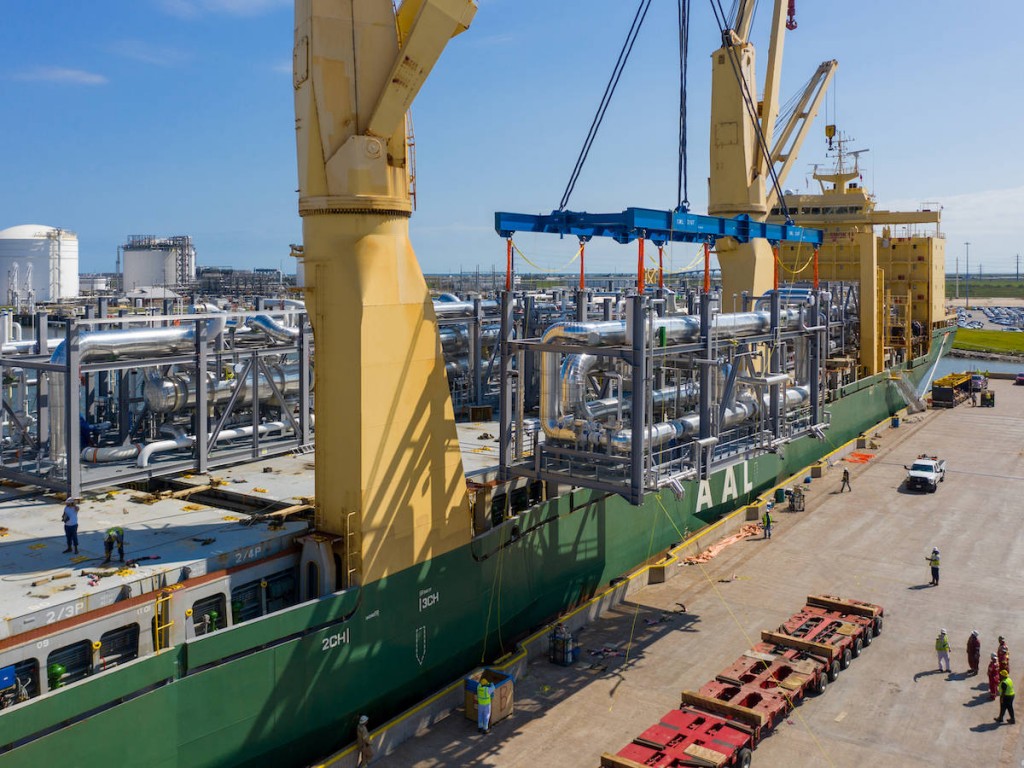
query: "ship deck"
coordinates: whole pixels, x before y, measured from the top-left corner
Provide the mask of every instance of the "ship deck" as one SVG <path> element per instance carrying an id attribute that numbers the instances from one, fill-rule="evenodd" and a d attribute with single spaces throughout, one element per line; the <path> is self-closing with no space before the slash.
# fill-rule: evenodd
<path id="1" fill-rule="evenodd" d="M 252 514 L 310 502 L 314 489 L 313 455 L 296 454 L 220 468 L 209 474 L 182 475 L 169 481 L 173 488 L 198 490 L 216 480 L 215 495 L 203 494 L 201 502 L 189 497 L 153 499 L 148 493 L 120 488 L 85 495 L 79 513 L 79 555 L 64 555 L 65 540 L 61 516 L 64 502 L 57 496 L 36 489 L 0 485 L 0 603 L 3 607 L 0 641 L 39 627 L 56 617 L 74 616 L 181 581 L 186 572 L 190 579 L 239 564 L 269 557 L 288 547 L 294 536 L 308 529 L 305 520 L 286 520 L 281 527 L 270 528 L 266 523 L 247 524 Z M 496 472 L 498 461 L 497 422 L 459 423 L 459 442 L 468 478 L 484 481 Z M 103 532 L 115 525 L 125 529 L 125 561 L 146 557 L 132 568 L 115 560 L 103 567 Z M 90 580 L 89 573 L 102 574 L 98 580 Z"/>
<path id="2" fill-rule="evenodd" d="M 382 768 L 453 768 L 457 766 L 598 766 L 601 752 L 616 752 L 678 705 L 680 690 L 698 690 L 757 641 L 760 630 L 774 628 L 802 607 L 807 594 L 828 593 L 881 604 L 885 609 L 885 630 L 820 697 L 809 696 L 754 752 L 753 765 L 901 766 L 964 765 L 1020 765 L 1024 755 L 1019 725 L 996 725 L 998 703 L 988 702 L 985 669 L 998 635 L 1006 635 L 1012 655 L 1024 645 L 1023 539 L 1017 535 L 1024 478 L 1024 388 L 994 380 L 995 408 L 960 407 L 906 418 L 898 429 L 882 431 L 870 462 L 850 464 L 853 492 L 840 494 L 840 465 L 809 486 L 805 513 L 778 512 L 773 540 L 751 539 L 734 544 L 704 566 L 670 567 L 677 572 L 663 584 L 649 584 L 582 631 L 582 659 L 572 667 L 555 666 L 541 656 L 515 683 L 515 713 L 481 737 L 459 709 L 373 764 Z M 924 452 L 948 459 L 947 479 L 935 494 L 914 495 L 903 492 L 904 465 Z M 952 674 L 938 673 L 933 643 L 940 628 L 948 629 L 952 647 Z M 965 647 L 971 629 L 979 629 L 982 645 L 982 673 L 968 677 Z M 932 587 L 925 557 L 935 545 L 943 552 L 941 585 Z M 330 765 L 353 765 L 351 753 Z"/>
<path id="3" fill-rule="evenodd" d="M 225 501 L 214 505 L 185 497 L 153 499 L 149 494 L 120 488 L 84 496 L 79 513 L 79 555 L 64 555 L 65 539 L 61 519 L 63 500 L 35 489 L 0 487 L 0 601 L 3 608 L 0 640 L 41 626 L 57 617 L 67 618 L 181 581 L 185 573 L 192 578 L 255 559 L 268 557 L 287 547 L 294 536 L 308 527 L 306 521 L 288 521 L 272 530 L 266 523 L 247 525 L 251 515 L 237 510 L 245 508 L 256 512 L 300 504 L 313 489 L 312 457 L 297 455 L 218 470 L 212 474 L 183 477 L 176 482 L 182 487 L 208 485 L 215 477 Z M 103 533 L 113 525 L 125 529 L 125 559 L 145 558 L 134 567 L 118 563 L 116 548 L 113 562 L 103 567 Z M 102 575 L 90 585 L 89 572 Z M 54 579 L 32 585 L 54 575 Z"/>

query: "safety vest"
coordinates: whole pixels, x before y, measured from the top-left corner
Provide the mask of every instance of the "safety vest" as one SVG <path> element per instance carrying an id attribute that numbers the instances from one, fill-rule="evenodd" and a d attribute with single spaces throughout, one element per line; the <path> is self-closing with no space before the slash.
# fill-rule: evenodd
<path id="1" fill-rule="evenodd" d="M 950 646 L 946 635 L 941 635 L 936 639 L 935 648 L 938 651 L 950 651 Z"/>
<path id="2" fill-rule="evenodd" d="M 768 527 L 772 525 L 773 521 L 768 511 L 766 511 L 763 516 L 762 522 L 764 527 Z"/>
<path id="3" fill-rule="evenodd" d="M 940 567 L 940 557 L 937 555 L 932 555 L 929 559 L 930 566 L 936 568 Z"/>
<path id="4" fill-rule="evenodd" d="M 1002 696 L 1007 697 L 1015 696 L 1014 684 L 1011 678 L 1006 677 L 1001 680 L 1000 688 Z"/>
<path id="5" fill-rule="evenodd" d="M 477 688 L 477 702 L 479 706 L 483 706 L 490 705 L 492 699 L 491 695 L 492 689 L 491 685 L 486 683 L 481 682 Z"/>
<path id="6" fill-rule="evenodd" d="M 123 528 L 119 527 L 115 527 L 108 530 L 106 534 L 106 537 L 108 540 L 121 539 L 123 538 Z"/>

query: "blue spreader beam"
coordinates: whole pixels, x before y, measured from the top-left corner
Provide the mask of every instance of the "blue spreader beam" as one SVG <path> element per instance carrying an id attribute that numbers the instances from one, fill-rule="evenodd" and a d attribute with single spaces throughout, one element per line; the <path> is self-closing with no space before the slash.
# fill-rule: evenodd
<path id="1" fill-rule="evenodd" d="M 683 211 L 665 211 L 637 208 L 629 208 L 620 213 L 604 213 L 594 214 L 583 212 L 555 211 L 547 215 L 537 215 L 501 212 L 495 213 L 495 229 L 501 237 L 507 238 L 518 232 L 551 233 L 563 236 L 574 236 L 586 240 L 596 237 L 610 237 L 623 245 L 642 237 L 659 245 L 671 242 L 696 242 L 713 241 L 727 236 L 742 242 L 761 237 L 773 243 L 784 242 L 797 242 L 817 246 L 823 242 L 822 230 L 758 222 L 743 214 L 733 219 L 695 214 Z"/>

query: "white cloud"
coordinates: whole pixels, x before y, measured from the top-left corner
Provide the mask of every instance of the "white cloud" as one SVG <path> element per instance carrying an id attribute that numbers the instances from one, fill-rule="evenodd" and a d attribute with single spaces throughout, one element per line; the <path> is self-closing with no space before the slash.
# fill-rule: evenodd
<path id="1" fill-rule="evenodd" d="M 111 52 L 124 58 L 164 67 L 173 67 L 189 61 L 192 57 L 190 53 L 172 47 L 153 44 L 143 40 L 124 40 L 113 43 L 110 47 Z"/>
<path id="2" fill-rule="evenodd" d="M 40 67 L 35 69 L 13 75 L 12 79 L 24 81 L 31 81 L 50 82 L 83 85 L 102 85 L 108 83 L 108 78 L 102 75 L 82 70 L 59 67 Z"/>
<path id="3" fill-rule="evenodd" d="M 291 60 L 287 60 L 278 62 L 272 65 L 271 69 L 273 72 L 291 75 L 293 71 L 293 64 Z"/>
<path id="4" fill-rule="evenodd" d="M 293 0 L 157 0 L 159 6 L 164 12 L 179 18 L 188 19 L 207 14 L 224 14 L 240 16 L 255 16 L 279 8 L 291 6 Z"/>

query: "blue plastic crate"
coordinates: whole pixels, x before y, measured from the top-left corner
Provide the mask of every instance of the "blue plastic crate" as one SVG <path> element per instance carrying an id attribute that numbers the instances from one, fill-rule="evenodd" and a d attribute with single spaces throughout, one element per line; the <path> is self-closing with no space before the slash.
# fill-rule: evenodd
<path id="1" fill-rule="evenodd" d="M 13 687 L 16 683 L 15 666 L 8 666 L 6 667 L 0 668 L 0 690 L 4 690 Z"/>

